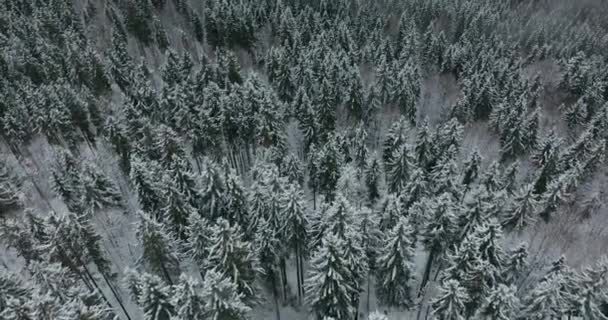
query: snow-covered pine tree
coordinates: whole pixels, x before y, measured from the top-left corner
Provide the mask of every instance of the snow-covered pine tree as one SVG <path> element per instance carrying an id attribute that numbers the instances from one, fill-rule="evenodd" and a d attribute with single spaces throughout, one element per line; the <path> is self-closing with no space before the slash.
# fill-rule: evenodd
<path id="1" fill-rule="evenodd" d="M 0 209 L 3 213 L 13 208 L 17 208 L 21 206 L 22 201 L 20 198 L 20 192 L 21 186 L 19 182 L 9 169 L 7 165 L 4 161 L 0 161 Z"/>
<path id="2" fill-rule="evenodd" d="M 352 287 L 353 274 L 344 258 L 344 242 L 343 238 L 329 232 L 324 237 L 321 246 L 311 259 L 309 273 L 305 282 L 306 300 L 311 307 L 316 318 L 320 320 L 327 316 L 332 317 L 337 320 L 345 320 L 352 319 L 355 314 L 355 306 L 352 305 L 352 296 L 356 293 L 356 289 Z"/>
<path id="3" fill-rule="evenodd" d="M 364 177 L 365 185 L 368 191 L 367 198 L 368 201 L 373 208 L 376 202 L 380 197 L 381 179 L 381 171 L 382 171 L 380 163 L 376 154 L 373 154 L 369 157 L 368 157 L 364 171 Z"/>
<path id="4" fill-rule="evenodd" d="M 287 177 L 290 183 L 295 183 L 303 187 L 304 179 L 305 177 L 300 159 L 293 153 L 290 153 L 282 164 L 281 167 L 281 175 Z"/>
<path id="5" fill-rule="evenodd" d="M 465 289 L 461 287 L 459 282 L 455 280 L 447 280 L 441 285 L 439 294 L 432 304 L 432 313 L 435 320 L 464 320 L 465 318 L 464 310 L 465 306 L 465 302 L 469 299 Z"/>
<path id="6" fill-rule="evenodd" d="M 303 296 L 304 262 L 307 254 L 308 234 L 309 223 L 307 211 L 303 193 L 296 185 L 290 185 L 285 191 L 281 198 L 282 215 L 284 222 L 284 227 L 280 236 L 281 241 L 284 241 L 287 247 L 294 252 L 296 260 L 296 270 L 298 297 Z"/>
<path id="7" fill-rule="evenodd" d="M 489 294 L 488 296 L 484 298 L 484 302 L 476 315 L 475 319 L 484 320 L 508 320 L 516 318 L 519 308 L 519 300 L 516 294 L 516 288 L 512 286 L 508 286 L 503 284 L 498 284 Z"/>
<path id="8" fill-rule="evenodd" d="M 110 73 L 113 79 L 122 91 L 126 93 L 130 88 L 132 81 L 130 76 L 131 70 L 134 70 L 135 65 L 127 50 L 127 40 L 126 36 L 115 29 L 112 33 L 112 47 L 109 54 L 110 60 Z"/>
<path id="9" fill-rule="evenodd" d="M 507 203 L 507 206 L 503 214 L 501 222 L 502 227 L 507 231 L 515 231 L 519 232 L 523 231 L 525 227 L 535 222 L 538 208 L 538 202 L 537 195 L 534 194 L 533 189 L 533 185 L 527 184 L 520 188 Z"/>
<path id="10" fill-rule="evenodd" d="M 389 161 L 385 165 L 387 176 L 387 183 L 389 192 L 400 193 L 403 189 L 408 181 L 412 170 L 413 170 L 413 159 L 411 155 L 410 147 L 405 143 L 394 149 Z"/>
<path id="11" fill-rule="evenodd" d="M 249 227 L 251 219 L 247 199 L 247 194 L 242 182 L 241 178 L 237 175 L 235 171 L 226 164 L 224 164 L 224 179 L 225 191 L 224 195 L 225 203 L 225 210 L 222 218 L 227 219 L 229 223 L 239 225 L 242 230 L 246 230 Z"/>
<path id="12" fill-rule="evenodd" d="M 251 308 L 245 304 L 243 294 L 239 293 L 238 286 L 227 276 L 211 269 L 205 276 L 203 283 L 203 287 L 201 295 L 201 299 L 204 303 L 203 309 L 205 312 L 205 317 L 202 319 L 212 319 L 243 320 L 249 319 L 249 315 Z"/>
<path id="13" fill-rule="evenodd" d="M 137 156 L 132 156 L 130 162 L 130 179 L 134 186 L 138 196 L 138 200 L 143 210 L 148 213 L 160 218 L 162 213 L 160 211 L 163 205 L 162 176 L 159 176 L 163 171 L 158 162 L 152 160 L 150 161 L 146 161 Z"/>
<path id="14" fill-rule="evenodd" d="M 124 205 L 122 196 L 114 182 L 101 171 L 98 167 L 93 164 L 85 164 L 82 169 L 81 181 L 83 188 L 84 196 L 83 200 L 87 208 L 120 207 Z"/>
<path id="15" fill-rule="evenodd" d="M 479 153 L 479 151 L 476 147 L 471 154 L 470 158 L 465 162 L 461 180 L 463 185 L 467 187 L 477 179 L 479 175 L 482 158 Z"/>
<path id="16" fill-rule="evenodd" d="M 237 285 L 239 294 L 243 294 L 243 299 L 248 300 L 253 298 L 256 291 L 254 284 L 259 267 L 259 262 L 256 253 L 251 244 L 243 239 L 244 235 L 238 225 L 230 225 L 228 221 L 220 217 L 216 222 L 216 225 L 211 228 L 209 240 L 207 274 L 210 270 L 226 275 Z"/>
<path id="17" fill-rule="evenodd" d="M 84 192 L 82 182 L 81 184 L 80 165 L 78 161 L 69 151 L 61 149 L 59 150 L 57 155 L 58 161 L 52 173 L 52 188 L 64 201 L 70 210 L 74 211 L 74 210 L 82 200 Z"/>
<path id="18" fill-rule="evenodd" d="M 451 245 L 455 241 L 459 231 L 456 227 L 456 218 L 455 207 L 451 195 L 447 193 L 443 193 L 436 199 L 425 198 L 426 201 L 423 204 L 424 210 L 428 216 L 426 223 L 423 227 L 422 234 L 422 242 L 429 252 L 428 260 L 427 260 L 424 273 L 421 282 L 420 288 L 423 290 L 427 283 L 433 266 L 433 262 L 443 254 Z"/>
<path id="19" fill-rule="evenodd" d="M 437 159 L 435 158 L 434 145 L 433 141 L 435 136 L 433 132 L 429 128 L 428 119 L 425 119 L 421 126 L 417 129 L 417 133 L 416 142 L 414 149 L 415 157 L 417 161 L 419 167 L 424 169 L 427 173 L 433 167 Z"/>
<path id="20" fill-rule="evenodd" d="M 316 177 L 318 181 L 318 191 L 325 196 L 325 201 L 330 202 L 334 201 L 336 185 L 339 178 L 339 169 L 342 162 L 339 151 L 338 150 L 335 141 L 326 144 L 319 150 L 318 150 L 315 158 L 316 166 Z M 336 140 L 333 137 L 332 140 Z"/>
<path id="21" fill-rule="evenodd" d="M 398 121 L 394 122 L 391 126 L 383 144 L 383 161 L 386 165 L 391 162 L 396 150 L 397 150 L 407 143 L 408 136 L 408 132 L 410 128 L 408 122 L 405 117 L 400 117 Z"/>
<path id="22" fill-rule="evenodd" d="M 523 243 L 518 246 L 510 250 L 505 260 L 504 266 L 502 272 L 502 278 L 507 285 L 518 285 L 520 280 L 523 275 L 524 271 L 528 269 L 528 247 L 526 243 Z"/>
<path id="23" fill-rule="evenodd" d="M 171 303 L 174 307 L 176 320 L 177 319 L 206 320 L 206 312 L 205 307 L 207 302 L 203 298 L 200 292 L 200 283 L 194 279 L 186 275 L 182 274 L 179 279 L 178 283 L 173 288 L 173 292 L 171 298 Z"/>
<path id="24" fill-rule="evenodd" d="M 212 221 L 223 215 L 225 208 L 225 191 L 226 187 L 222 170 L 215 162 L 207 158 L 204 163 L 204 168 L 201 179 L 202 180 L 200 193 L 201 208 L 203 213 Z"/>
<path id="25" fill-rule="evenodd" d="M 581 274 L 576 284 L 576 294 L 570 293 L 570 300 L 574 300 L 579 309 L 574 312 L 573 316 L 579 316 L 584 319 L 597 320 L 603 320 L 608 319 L 608 315 L 605 310 L 608 297 L 608 259 L 602 256 L 593 267 L 586 268 Z"/>
<path id="26" fill-rule="evenodd" d="M 169 284 L 172 284 L 172 275 L 178 273 L 180 268 L 180 247 L 173 234 L 167 230 L 167 228 L 152 218 L 145 212 L 139 212 L 139 221 L 136 228 L 136 235 L 142 247 L 141 255 L 137 258 L 137 263 L 143 266 L 153 272 L 164 277 Z"/>
<path id="27" fill-rule="evenodd" d="M 412 291 L 412 283 L 414 276 L 414 267 L 413 263 L 414 247 L 413 231 L 406 218 L 401 217 L 396 224 L 384 237 L 377 260 L 377 275 L 378 281 L 376 290 L 380 301 L 385 305 L 395 307 L 404 307 L 409 308 L 413 306 Z"/>
<path id="28" fill-rule="evenodd" d="M 146 273 L 138 273 L 132 270 L 126 270 L 125 284 L 132 298 L 143 311 L 145 320 L 172 320 L 175 314 L 175 306 L 170 302 L 173 295 L 172 287 L 166 285 L 158 276 Z"/>

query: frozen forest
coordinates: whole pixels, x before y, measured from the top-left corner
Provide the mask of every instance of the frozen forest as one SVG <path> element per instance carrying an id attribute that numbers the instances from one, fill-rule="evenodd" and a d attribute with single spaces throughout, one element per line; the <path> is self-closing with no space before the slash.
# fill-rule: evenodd
<path id="1" fill-rule="evenodd" d="M 608 43 L 608 2 L 599 0 L 0 0 L 0 320 L 608 320 Z"/>

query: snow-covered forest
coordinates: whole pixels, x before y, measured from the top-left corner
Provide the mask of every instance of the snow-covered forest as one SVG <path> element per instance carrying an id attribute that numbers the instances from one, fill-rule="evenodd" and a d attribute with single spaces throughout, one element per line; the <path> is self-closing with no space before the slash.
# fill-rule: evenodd
<path id="1" fill-rule="evenodd" d="M 608 319 L 608 195 L 608 2 L 599 0 L 0 0 L 0 320 L 541 320 Z"/>

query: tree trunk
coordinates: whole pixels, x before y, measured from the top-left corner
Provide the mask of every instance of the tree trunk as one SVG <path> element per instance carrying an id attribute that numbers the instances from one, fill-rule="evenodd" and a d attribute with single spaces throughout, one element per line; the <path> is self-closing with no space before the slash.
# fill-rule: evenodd
<path id="1" fill-rule="evenodd" d="M 368 272 L 367 279 L 367 290 L 366 307 L 366 311 L 369 316 L 370 310 L 370 297 L 371 283 L 370 285 L 371 279 L 371 272 Z"/>
<path id="2" fill-rule="evenodd" d="M 426 264 L 425 269 L 421 283 L 418 294 L 418 297 L 420 297 L 429 279 L 433 261 L 434 259 L 435 253 L 434 249 L 429 252 L 429 256 Z"/>
<path id="3" fill-rule="evenodd" d="M 302 285 L 300 281 L 301 277 L 300 262 L 299 245 L 296 241 L 295 259 L 296 257 L 296 267 L 297 287 L 298 302 L 301 306 L 302 301 L 301 288 Z"/>
<path id="4" fill-rule="evenodd" d="M 281 276 L 283 280 L 283 289 L 282 287 L 283 293 L 283 297 L 284 301 L 287 301 L 287 286 L 288 288 L 286 269 L 286 263 L 285 258 L 282 258 L 280 262 Z"/>
<path id="5" fill-rule="evenodd" d="M 165 263 L 161 263 L 161 267 L 163 274 L 165 277 L 168 283 L 172 286 L 173 284 L 172 280 L 164 264 Z"/>
<path id="6" fill-rule="evenodd" d="M 270 271 L 271 284 L 273 293 L 274 301 L 275 306 L 276 320 L 280 320 L 281 319 L 280 314 L 280 310 L 278 300 L 278 295 L 276 285 L 276 278 L 273 270 Z"/>
<path id="7" fill-rule="evenodd" d="M 316 189 L 317 188 L 313 187 L 313 210 L 316 210 Z"/>
<path id="8" fill-rule="evenodd" d="M 300 272 L 301 294 L 303 298 L 305 297 L 304 280 L 304 275 L 303 260 L 303 256 L 300 251 L 299 256 L 300 254 L 299 262 Z"/>

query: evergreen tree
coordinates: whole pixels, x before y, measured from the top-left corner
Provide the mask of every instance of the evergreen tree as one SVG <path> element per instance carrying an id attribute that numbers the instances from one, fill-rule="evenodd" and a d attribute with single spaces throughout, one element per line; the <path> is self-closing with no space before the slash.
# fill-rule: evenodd
<path id="1" fill-rule="evenodd" d="M 173 294 L 171 298 L 171 303 L 175 309 L 175 316 L 177 319 L 181 319 L 204 320 L 206 315 L 205 306 L 207 302 L 203 298 L 199 291 L 200 284 L 192 278 L 181 274 L 178 284 L 173 289 Z"/>
<path id="2" fill-rule="evenodd" d="M 433 145 L 434 135 L 429 128 L 428 119 L 426 119 L 418 129 L 416 143 L 414 150 L 416 161 L 417 159 L 418 166 L 428 172 L 433 166 L 435 161 L 435 157 Z"/>
<path id="3" fill-rule="evenodd" d="M 209 239 L 209 252 L 207 270 L 211 270 L 226 275 L 237 285 L 238 291 L 246 301 L 254 296 L 255 290 L 254 283 L 258 269 L 258 259 L 250 243 L 243 240 L 243 235 L 239 225 L 230 225 L 228 221 L 220 218 L 211 229 Z"/>
<path id="4" fill-rule="evenodd" d="M 145 320 L 171 320 L 175 313 L 174 307 L 171 303 L 171 298 L 173 293 L 171 287 L 168 286 L 157 276 L 145 273 L 141 274 L 128 270 L 125 282 L 134 301 L 139 305 L 143 312 Z"/>
<path id="5" fill-rule="evenodd" d="M 244 297 L 242 293 L 239 293 L 238 286 L 228 277 L 221 273 L 211 270 L 206 275 L 203 284 L 203 289 L 201 295 L 201 300 L 204 301 L 205 319 L 245 320 L 249 318 L 248 315 L 252 309 L 244 303 Z"/>
<path id="6" fill-rule="evenodd" d="M 211 230 L 211 225 L 209 221 L 203 217 L 197 214 L 189 215 L 188 225 L 186 229 L 187 231 L 187 235 L 186 252 L 193 260 L 198 267 L 201 274 L 201 278 L 205 278 L 203 273 L 206 269 L 209 253 Z"/>
<path id="7" fill-rule="evenodd" d="M 0 210 L 4 212 L 12 208 L 17 208 L 21 206 L 21 200 L 19 195 L 21 186 L 19 182 L 14 175 L 10 172 L 8 167 L 4 161 L 0 161 Z"/>
<path id="8" fill-rule="evenodd" d="M 180 263 L 180 259 L 179 255 L 180 249 L 178 244 L 174 238 L 172 233 L 168 232 L 164 226 L 150 218 L 145 212 L 139 212 L 140 219 L 136 229 L 136 236 L 142 246 L 142 252 L 136 263 L 144 266 L 156 274 L 162 275 L 169 284 L 172 284 L 171 274 L 175 274 L 179 271 Z"/>
<path id="9" fill-rule="evenodd" d="M 510 287 L 500 283 L 495 289 L 493 289 L 485 299 L 483 304 L 478 313 L 476 319 L 501 320 L 507 320 L 515 318 L 519 309 L 519 300 L 516 295 L 516 290 L 514 287 Z"/>
<path id="10" fill-rule="evenodd" d="M 523 274 L 523 273 L 528 267 L 528 249 L 527 244 L 523 243 L 515 248 L 510 250 L 507 259 L 506 259 L 502 273 L 502 277 L 504 280 L 505 284 L 511 285 L 516 284 Z"/>
<path id="11" fill-rule="evenodd" d="M 125 35 L 121 35 L 118 31 L 114 30 L 112 34 L 112 48 L 109 55 L 110 59 L 110 73 L 113 79 L 123 92 L 127 93 L 131 85 L 131 81 L 130 74 L 131 70 L 134 70 L 135 65 L 127 50 L 127 39 Z"/>
<path id="12" fill-rule="evenodd" d="M 352 304 L 352 297 L 356 292 L 351 283 L 353 275 L 344 257 L 344 240 L 337 236 L 331 233 L 327 233 L 323 239 L 321 246 L 313 256 L 310 262 L 310 271 L 305 283 L 306 299 L 317 319 L 321 320 L 325 317 L 331 317 L 338 320 L 342 320 L 351 319 L 354 315 L 356 309 Z"/>
<path id="13" fill-rule="evenodd" d="M 456 219 L 455 210 L 452 198 L 449 194 L 445 193 L 439 196 L 436 200 L 432 200 L 428 199 L 424 204 L 425 214 L 428 214 L 428 219 L 426 224 L 423 228 L 422 235 L 422 242 L 429 252 L 429 256 L 425 268 L 421 284 L 421 290 L 425 287 L 430 275 L 434 261 L 452 244 L 458 232 L 455 227 L 456 225 Z"/>
<path id="14" fill-rule="evenodd" d="M 408 308 L 413 305 L 411 294 L 411 283 L 413 279 L 414 267 L 412 261 L 414 253 L 413 244 L 413 231 L 408 220 L 402 217 L 396 225 L 386 235 L 383 241 L 377 261 L 377 269 L 378 285 L 377 290 L 380 301 L 384 304 L 390 306 L 403 306 Z"/>
<path id="15" fill-rule="evenodd" d="M 605 311 L 605 307 L 608 296 L 608 259 L 605 256 L 598 261 L 594 267 L 588 268 L 583 271 L 577 284 L 578 293 L 573 298 L 579 308 L 577 315 L 585 319 L 589 319 L 593 320 L 598 319 L 603 320 L 608 319 L 608 316 Z"/>
<path id="16" fill-rule="evenodd" d="M 307 253 L 308 233 L 308 220 L 303 192 L 293 185 L 286 190 L 281 199 L 282 205 L 282 211 L 281 215 L 284 221 L 284 226 L 280 239 L 285 242 L 287 247 L 294 252 L 296 259 L 296 266 L 298 290 L 298 296 L 300 297 L 302 293 L 303 281 L 303 273 L 304 259 Z"/>
<path id="17" fill-rule="evenodd" d="M 164 196 L 163 195 L 162 176 L 159 177 L 158 173 L 164 172 L 156 161 L 145 161 L 135 156 L 130 161 L 131 165 L 130 180 L 134 184 L 138 197 L 139 203 L 144 211 L 154 215 L 159 219 L 161 216 L 161 210 L 163 203 Z"/>
<path id="18" fill-rule="evenodd" d="M 455 280 L 448 280 L 442 284 L 437 298 L 432 302 L 432 307 L 434 319 L 441 320 L 465 320 L 464 311 L 464 304 L 469 298 L 465 290 L 461 287 L 459 282 Z"/>
<path id="19" fill-rule="evenodd" d="M 336 142 L 332 140 L 332 142 L 325 144 L 323 148 L 319 150 L 315 158 L 316 174 L 318 183 L 317 185 L 319 190 L 325 197 L 325 201 L 331 202 L 334 200 L 336 187 L 339 177 L 339 170 L 341 162 L 339 151 L 337 149 Z"/>
<path id="20" fill-rule="evenodd" d="M 401 192 L 409 179 L 413 164 L 413 160 L 410 154 L 410 149 L 407 144 L 403 144 L 395 149 L 389 160 L 386 164 L 387 179 L 389 192 Z"/>
<path id="21" fill-rule="evenodd" d="M 508 231 L 516 231 L 521 232 L 525 227 L 534 222 L 538 208 L 538 202 L 537 197 L 533 192 L 533 185 L 524 185 L 513 197 L 508 203 L 501 224 L 504 229 Z"/>
<path id="22" fill-rule="evenodd" d="M 370 156 L 366 162 L 366 166 L 364 172 L 364 179 L 368 194 L 367 193 L 368 202 L 373 206 L 380 197 L 380 189 L 381 169 L 380 162 L 375 154 Z"/>
<path id="23" fill-rule="evenodd" d="M 400 119 L 391 125 L 388 133 L 383 145 L 383 160 L 385 164 L 391 163 L 394 154 L 396 154 L 396 150 L 407 144 L 407 135 L 409 130 L 409 126 L 407 121 L 404 117 L 400 117 Z"/>
<path id="24" fill-rule="evenodd" d="M 465 162 L 462 177 L 462 184 L 468 187 L 469 185 L 477 179 L 479 174 L 482 158 L 479 153 L 479 149 L 474 149 L 472 153 L 470 159 Z"/>

